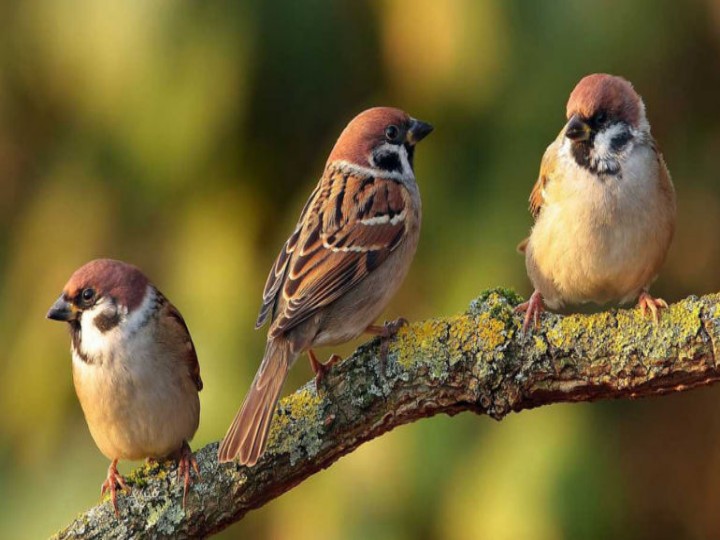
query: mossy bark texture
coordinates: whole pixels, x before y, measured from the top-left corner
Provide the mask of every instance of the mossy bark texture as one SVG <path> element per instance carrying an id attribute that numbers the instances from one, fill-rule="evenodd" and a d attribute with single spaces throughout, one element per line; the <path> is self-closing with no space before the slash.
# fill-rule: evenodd
<path id="1" fill-rule="evenodd" d="M 217 465 L 215 442 L 196 452 L 202 478 L 191 486 L 185 510 L 174 464 L 145 466 L 129 476 L 132 493 L 119 496 L 120 518 L 116 518 L 107 500 L 81 515 L 55 538 L 194 538 L 207 536 L 241 519 L 248 511 L 262 506 L 366 442 L 398 426 L 440 413 L 453 415 L 466 410 L 500 419 L 510 412 L 558 402 L 638 397 L 680 391 L 713 383 L 720 378 L 717 354 L 720 337 L 720 295 L 691 297 L 668 308 L 657 325 L 635 309 L 604 312 L 595 315 L 543 316 L 541 328 L 527 335 L 520 331 L 521 317 L 512 312 L 519 299 L 510 291 L 496 290 L 483 293 L 463 315 L 412 324 L 402 329 L 390 343 L 386 360 L 380 361 L 378 339 L 359 348 L 350 358 L 332 368 L 318 391 L 309 383 L 279 403 L 265 456 L 252 469 L 232 464 Z"/>

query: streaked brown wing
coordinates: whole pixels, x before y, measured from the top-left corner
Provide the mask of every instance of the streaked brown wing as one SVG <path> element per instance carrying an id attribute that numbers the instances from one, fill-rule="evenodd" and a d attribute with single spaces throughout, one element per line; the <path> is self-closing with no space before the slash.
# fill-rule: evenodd
<path id="1" fill-rule="evenodd" d="M 558 151 L 563 139 L 564 133 L 563 129 L 554 142 L 549 145 L 542 158 L 539 175 L 537 180 L 531 192 L 529 200 L 529 209 L 535 221 L 540 213 L 545 203 L 545 191 L 555 172 Z"/>
<path id="2" fill-rule="evenodd" d="M 316 313 L 319 309 L 330 304 L 355 286 L 380 265 L 405 237 L 407 224 L 407 212 L 411 211 L 409 204 L 409 192 L 400 184 L 391 180 L 354 176 L 346 172 L 328 171 L 317 188 L 315 200 L 307 212 L 294 249 L 288 262 L 279 299 L 279 310 L 270 331 L 271 337 L 287 332 Z"/>
<path id="3" fill-rule="evenodd" d="M 530 211 L 534 219 L 536 220 L 542 208 L 544 201 L 544 197 L 543 193 L 548 179 L 546 176 L 540 176 L 533 187 L 529 200 L 530 205 L 529 206 Z"/>
<path id="4" fill-rule="evenodd" d="M 657 156 L 659 168 L 659 176 L 660 188 L 667 201 L 674 207 L 676 198 L 674 186 L 668 169 L 664 157 L 655 141 L 653 141 L 652 146 Z"/>
<path id="5" fill-rule="evenodd" d="M 297 242 L 301 232 L 302 226 L 309 208 L 315 206 L 322 185 L 318 185 L 313 192 L 306 203 L 301 213 L 300 218 L 293 233 L 286 242 L 277 257 L 267 278 L 263 293 L 263 300 L 256 323 L 256 329 L 260 328 L 266 321 L 269 317 L 273 319 L 275 314 L 274 312 L 279 291 L 285 279 L 288 264 L 297 245 Z"/>
<path id="6" fill-rule="evenodd" d="M 180 313 L 169 301 L 165 300 L 165 304 L 164 308 L 168 317 L 163 319 L 169 326 L 167 335 L 173 336 L 181 342 L 178 344 L 185 352 L 183 359 L 187 365 L 189 373 L 198 391 L 202 391 L 203 383 L 200 374 L 200 367 L 195 348 L 186 323 Z"/>

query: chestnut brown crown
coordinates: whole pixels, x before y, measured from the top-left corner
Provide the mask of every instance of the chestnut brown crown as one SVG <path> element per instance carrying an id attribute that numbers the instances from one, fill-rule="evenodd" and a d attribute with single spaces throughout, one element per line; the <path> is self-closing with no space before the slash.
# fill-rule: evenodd
<path id="1" fill-rule="evenodd" d="M 368 168 L 371 164 L 371 157 L 374 150 L 386 143 L 413 146 L 432 131 L 432 126 L 424 122 L 414 119 L 400 109 L 389 107 L 376 107 L 364 111 L 353 118 L 340 135 L 328 159 L 327 164 L 337 161 L 343 161 Z"/>
<path id="2" fill-rule="evenodd" d="M 82 307 L 84 301 L 89 300 L 90 290 L 97 299 L 104 296 L 109 296 L 115 299 L 118 304 L 125 306 L 131 311 L 142 303 L 149 280 L 137 267 L 120 261 L 109 259 L 96 259 L 86 264 L 75 271 L 63 289 L 63 298 L 77 307 Z M 83 299 L 84 294 L 89 297 Z"/>
<path id="3" fill-rule="evenodd" d="M 568 120 L 577 115 L 583 119 L 590 119 L 602 113 L 608 117 L 623 121 L 634 127 L 638 128 L 644 115 L 644 106 L 640 97 L 636 92 L 630 82 L 623 78 L 607 74 L 598 73 L 589 75 L 580 80 L 570 95 L 567 103 L 566 114 Z"/>

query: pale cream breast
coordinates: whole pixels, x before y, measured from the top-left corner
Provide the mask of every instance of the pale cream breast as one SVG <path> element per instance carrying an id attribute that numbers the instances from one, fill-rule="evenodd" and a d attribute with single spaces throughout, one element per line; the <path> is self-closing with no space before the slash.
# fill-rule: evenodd
<path id="1" fill-rule="evenodd" d="M 87 362 L 73 350 L 73 377 L 77 394 L 92 436 L 101 452 L 111 459 L 142 459 L 148 457 L 164 457 L 179 449 L 184 440 L 189 440 L 195 433 L 199 420 L 199 401 L 197 389 L 179 357 L 187 351 L 173 350 L 168 342 L 159 343 L 154 332 L 155 321 L 151 320 L 143 326 L 121 325 L 109 331 L 104 348 L 99 346 L 97 336 L 90 341 L 94 355 Z M 132 340 L 122 330 L 129 327 L 133 329 Z"/>
<path id="2" fill-rule="evenodd" d="M 531 280 L 551 308 L 588 302 L 631 301 L 654 279 L 669 247 L 674 219 L 674 205 L 663 191 L 660 180 L 660 163 L 653 147 L 648 143 L 635 144 L 622 164 L 622 176 L 597 177 L 575 163 L 569 153 L 569 140 L 560 144 L 553 177 L 545 185 L 543 207 L 531 234 L 526 255 L 526 263 Z"/>

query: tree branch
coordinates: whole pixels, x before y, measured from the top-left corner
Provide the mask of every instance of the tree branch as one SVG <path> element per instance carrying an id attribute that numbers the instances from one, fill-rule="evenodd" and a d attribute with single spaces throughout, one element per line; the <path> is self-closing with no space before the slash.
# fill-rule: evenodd
<path id="1" fill-rule="evenodd" d="M 635 309 L 605 312 L 594 315 L 544 316 L 541 329 L 527 336 L 519 331 L 521 320 L 511 310 L 519 300 L 512 292 L 497 290 L 484 293 L 463 315 L 420 322 L 403 329 L 391 343 L 385 366 L 378 358 L 378 340 L 362 346 L 350 358 L 333 368 L 318 393 L 310 382 L 280 402 L 273 423 L 267 453 L 253 469 L 231 464 L 219 466 L 216 459 L 217 442 L 206 446 L 196 453 L 203 479 L 192 485 L 185 510 L 181 508 L 182 490 L 173 465 L 145 466 L 129 476 L 133 493 L 119 497 L 121 516 L 117 520 L 108 501 L 82 514 L 55 538 L 99 538 L 144 535 L 163 538 L 205 537 L 241 519 L 250 510 L 262 506 L 368 441 L 398 426 L 440 413 L 453 415 L 466 410 L 499 419 L 510 412 L 558 402 L 637 397 L 681 391 L 714 383 L 720 378 L 717 353 L 720 334 L 720 295 L 688 298 L 666 309 L 657 327 Z"/>

